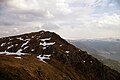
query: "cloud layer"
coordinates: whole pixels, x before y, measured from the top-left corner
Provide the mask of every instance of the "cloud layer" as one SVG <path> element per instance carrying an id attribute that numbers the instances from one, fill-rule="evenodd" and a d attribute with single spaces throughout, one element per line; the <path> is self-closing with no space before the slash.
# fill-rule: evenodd
<path id="1" fill-rule="evenodd" d="M 85 38 L 106 38 L 111 37 L 120 38 L 120 13 L 120 1 L 118 0 L 73 0 L 0 0 L 0 37 L 24 33 L 27 32 L 35 31 L 43 29 L 47 30 L 51 30 L 56 32 L 63 36 L 61 37 L 68 38 L 76 39 Z"/>

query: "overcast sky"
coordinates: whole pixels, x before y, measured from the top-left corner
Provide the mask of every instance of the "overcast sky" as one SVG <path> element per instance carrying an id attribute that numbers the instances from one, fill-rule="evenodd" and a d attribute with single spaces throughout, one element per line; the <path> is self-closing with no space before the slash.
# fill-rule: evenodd
<path id="1" fill-rule="evenodd" d="M 60 35 L 64 38 L 74 39 L 93 38 L 120 38 L 120 0 L 0 0 L 0 37 L 12 35 L 20 34 L 28 32 L 39 31 L 45 29 L 43 30 L 47 30 L 54 31 Z"/>

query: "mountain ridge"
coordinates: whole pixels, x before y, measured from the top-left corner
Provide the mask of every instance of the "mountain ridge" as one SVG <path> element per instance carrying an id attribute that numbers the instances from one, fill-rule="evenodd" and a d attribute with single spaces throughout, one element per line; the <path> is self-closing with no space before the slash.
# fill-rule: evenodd
<path id="1" fill-rule="evenodd" d="M 90 55 L 88 55 L 86 51 L 83 51 L 75 47 L 74 45 L 70 44 L 65 40 L 60 37 L 60 36 L 53 32 L 45 31 L 39 31 L 41 32 L 28 33 L 23 35 L 7 37 L 3 38 L 0 39 L 0 51 L 3 52 L 11 52 L 20 53 L 18 52 L 24 53 L 28 53 L 32 55 L 37 56 L 42 62 L 47 63 L 65 74 L 67 74 L 69 78 L 68 80 L 118 80 L 120 79 L 120 75 L 117 71 L 113 70 L 108 67 L 104 65 L 95 58 Z"/>

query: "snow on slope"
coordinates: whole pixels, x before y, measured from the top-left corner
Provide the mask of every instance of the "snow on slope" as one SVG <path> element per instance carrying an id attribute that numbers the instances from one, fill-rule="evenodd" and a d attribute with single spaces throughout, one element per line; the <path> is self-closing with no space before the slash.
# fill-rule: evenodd
<path id="1" fill-rule="evenodd" d="M 22 53 L 22 47 L 24 49 L 28 48 L 29 46 L 26 46 L 27 44 L 29 44 L 30 41 L 30 39 L 26 39 L 25 40 L 22 38 L 21 37 L 17 38 L 18 39 L 22 41 L 26 41 L 21 45 L 21 48 L 17 52 L 7 52 L 8 51 L 0 52 L 0 55 L 4 54 L 4 55 L 7 55 L 8 56 L 8 55 L 14 55 L 18 57 L 14 57 L 15 58 L 21 59 L 21 57 L 22 55 L 29 55 L 27 53 Z M 44 51 L 46 48 L 55 44 L 55 42 L 50 42 L 49 43 L 45 41 L 48 41 L 51 40 L 51 38 L 44 38 L 44 39 L 40 39 L 40 46 L 42 46 L 43 49 Z M 45 63 L 47 63 L 43 60 L 50 59 L 50 57 L 51 55 L 46 55 L 44 54 L 44 55 L 42 55 L 41 54 L 36 57 L 41 61 Z M 8 48 L 7 49 L 13 48 L 12 47 L 14 47 L 14 45 L 8 46 Z M 6 43 L 2 43 L 1 46 L 4 46 Z M 31 51 L 34 51 L 34 49 L 32 49 Z M 24 47 L 24 48 L 23 47 Z"/>
<path id="2" fill-rule="evenodd" d="M 55 42 L 46 43 L 48 42 L 45 41 L 48 41 L 52 38 L 47 38 L 43 39 L 39 39 L 43 42 L 40 42 L 40 45 L 44 47 L 42 47 L 43 49 L 44 51 L 47 47 L 55 44 Z"/>
<path id="3" fill-rule="evenodd" d="M 40 55 L 36 57 L 41 61 L 47 63 L 43 60 L 50 59 L 50 56 L 52 55 L 42 55 L 44 56 Z"/>

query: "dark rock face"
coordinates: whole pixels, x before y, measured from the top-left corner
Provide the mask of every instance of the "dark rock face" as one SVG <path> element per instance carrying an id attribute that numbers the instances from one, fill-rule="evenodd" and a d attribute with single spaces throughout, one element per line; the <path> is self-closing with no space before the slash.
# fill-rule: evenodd
<path id="1" fill-rule="evenodd" d="M 29 53 L 35 55 L 43 55 L 47 54 L 51 55 L 50 60 L 45 60 L 46 62 L 55 68 L 64 73 L 68 75 L 69 77 L 69 79 L 67 80 L 120 80 L 120 75 L 117 71 L 113 70 L 108 67 L 104 65 L 95 58 L 90 55 L 88 55 L 86 51 L 83 51 L 70 44 L 66 41 L 63 39 L 58 35 L 52 32 L 53 33 L 46 31 L 48 32 L 43 31 L 39 31 L 41 32 L 32 33 L 16 36 L 9 37 L 3 38 L 0 39 L 0 51 L 2 52 L 6 51 L 11 52 L 17 52 L 19 51 L 25 53 Z M 77 77 L 75 76 L 76 74 L 77 76 Z M 67 69 L 67 73 L 66 71 Z"/>

